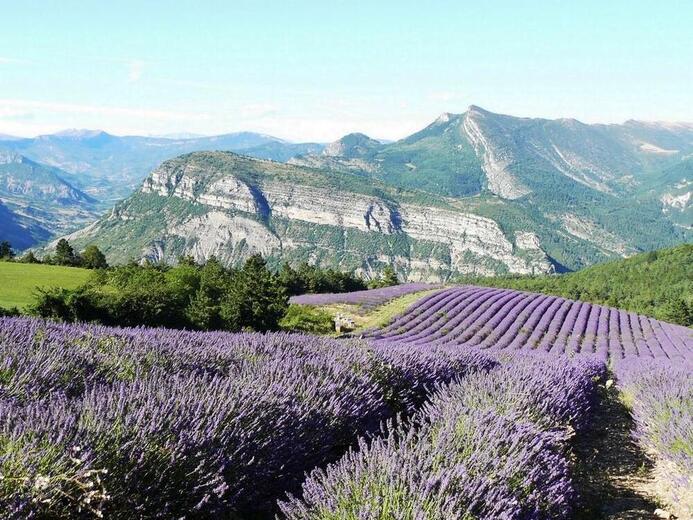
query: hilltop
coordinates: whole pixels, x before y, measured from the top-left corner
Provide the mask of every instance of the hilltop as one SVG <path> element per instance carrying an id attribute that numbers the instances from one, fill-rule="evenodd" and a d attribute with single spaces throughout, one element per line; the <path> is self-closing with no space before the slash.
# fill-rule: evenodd
<path id="1" fill-rule="evenodd" d="M 627 259 L 596 265 L 577 272 L 558 276 L 551 276 L 520 278 L 484 278 L 471 280 L 475 284 L 518 289 L 555 295 L 573 299 L 603 304 L 624 309 L 682 325 L 693 326 L 693 244 L 684 244 L 676 247 L 637 255 Z"/>

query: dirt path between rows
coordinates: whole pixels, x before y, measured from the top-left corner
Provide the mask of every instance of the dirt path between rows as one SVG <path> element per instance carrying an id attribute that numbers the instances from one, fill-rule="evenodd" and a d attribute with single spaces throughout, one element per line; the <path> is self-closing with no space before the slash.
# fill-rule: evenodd
<path id="1" fill-rule="evenodd" d="M 579 439 L 575 447 L 575 452 L 581 463 L 578 469 L 577 479 L 582 497 L 583 510 L 575 517 L 579 520 L 648 520 L 660 518 L 653 513 L 659 507 L 654 497 L 647 491 L 653 487 L 653 463 L 632 439 L 631 432 L 634 426 L 633 421 L 626 407 L 620 402 L 617 391 L 613 388 L 604 391 L 604 396 L 599 407 L 594 411 L 594 428 Z"/>

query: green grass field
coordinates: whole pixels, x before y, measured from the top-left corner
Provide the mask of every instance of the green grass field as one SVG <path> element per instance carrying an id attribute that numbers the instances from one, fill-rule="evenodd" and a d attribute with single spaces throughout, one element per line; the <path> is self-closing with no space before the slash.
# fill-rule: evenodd
<path id="1" fill-rule="evenodd" d="M 8 308 L 17 307 L 21 309 L 26 307 L 34 302 L 34 294 L 37 288 L 41 287 L 46 288 L 50 287 L 75 288 L 85 282 L 92 271 L 86 269 L 58 266 L 4 262 L 0 262 L 0 307 Z"/>

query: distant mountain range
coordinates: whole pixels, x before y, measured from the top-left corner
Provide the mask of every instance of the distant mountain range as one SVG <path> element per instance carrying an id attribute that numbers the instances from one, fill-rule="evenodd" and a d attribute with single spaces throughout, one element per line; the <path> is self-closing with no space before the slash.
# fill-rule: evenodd
<path id="1" fill-rule="evenodd" d="M 0 221 L 0 235 L 11 235 L 15 238 L 11 241 L 16 248 L 29 247 L 37 241 L 43 241 L 56 234 L 70 232 L 95 220 L 101 213 L 94 198 L 71 185 L 69 181 L 70 174 L 57 168 L 40 164 L 14 152 L 0 152 L 0 202 L 3 206 L 7 221 Z M 16 237 L 23 230 L 21 238 Z"/>
<path id="2" fill-rule="evenodd" d="M 288 143 L 268 136 L 249 133 L 181 140 L 111 136 L 103 133 L 51 136 L 15 142 L 14 147 L 42 154 L 45 162 L 55 162 L 57 157 L 70 166 L 70 182 L 81 189 L 83 185 L 72 181 L 79 161 L 97 164 L 101 178 L 138 180 L 146 161 L 193 150 L 232 150 L 270 162 L 230 153 L 195 153 L 182 155 L 154 169 L 139 190 L 94 224 L 70 237 L 79 245 L 94 242 L 105 248 L 111 260 L 141 259 L 173 261 L 183 253 L 202 259 L 214 255 L 233 265 L 254 252 L 262 252 L 273 261 L 304 260 L 373 274 L 390 262 L 408 279 L 444 280 L 455 274 L 529 273 L 580 268 L 603 260 L 691 240 L 693 217 L 690 201 L 693 160 L 693 125 L 628 121 L 621 125 L 587 125 L 571 119 L 552 120 L 524 118 L 495 114 L 472 105 L 464 114 L 443 114 L 426 128 L 400 141 L 385 143 L 362 134 L 350 134 L 329 145 Z M 99 191 L 83 189 L 93 197 Z"/>
<path id="3" fill-rule="evenodd" d="M 72 184 L 95 198 L 104 208 L 129 195 L 136 189 L 149 172 L 163 161 L 185 153 L 207 150 L 223 150 L 234 151 L 261 158 L 283 161 L 295 155 L 319 152 L 323 146 L 315 143 L 290 143 L 274 137 L 250 132 L 241 132 L 216 136 L 176 138 L 129 136 L 115 136 L 99 130 L 71 130 L 30 138 L 0 138 L 0 150 L 13 151 L 39 163 L 59 168 L 68 173 Z"/>

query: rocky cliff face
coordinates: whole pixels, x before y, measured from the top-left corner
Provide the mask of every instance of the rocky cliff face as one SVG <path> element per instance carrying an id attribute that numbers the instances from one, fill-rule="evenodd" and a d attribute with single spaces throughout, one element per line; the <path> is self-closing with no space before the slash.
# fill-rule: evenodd
<path id="1" fill-rule="evenodd" d="M 165 163 L 151 173 L 139 192 L 95 225 L 68 237 L 78 244 L 96 241 L 112 259 L 145 258 L 155 261 L 174 261 L 179 255 L 191 255 L 200 260 L 215 256 L 232 265 L 255 253 L 279 260 L 306 260 L 372 274 L 385 264 L 394 264 L 403 277 L 413 280 L 441 281 L 456 273 L 489 274 L 503 272 L 523 274 L 549 272 L 554 267 L 541 249 L 539 239 L 530 230 L 507 236 L 494 220 L 448 207 L 392 200 L 386 192 L 380 195 L 345 190 L 327 183 L 328 176 L 300 181 L 304 169 L 253 160 L 227 153 L 201 153 Z M 253 181 L 243 174 L 251 167 L 263 173 Z M 164 218 L 154 221 L 152 210 Z"/>
<path id="2" fill-rule="evenodd" d="M 441 281 L 457 273 L 488 274 L 546 272 L 556 268 L 577 269 L 604 260 L 676 244 L 693 238 L 689 182 L 693 166 L 693 131 L 690 126 L 629 122 L 623 125 L 587 125 L 573 119 L 552 120 L 511 117 L 472 106 L 464 114 L 443 114 L 426 128 L 398 142 L 383 144 L 362 134 L 353 134 L 282 163 L 256 160 L 224 152 L 200 152 L 169 160 L 154 170 L 132 197 L 117 205 L 111 214 L 74 238 L 84 243 L 95 240 L 107 250 L 112 260 L 139 258 L 173 261 L 183 253 L 202 259 L 214 254 L 232 265 L 254 252 L 261 252 L 274 261 L 306 261 L 374 274 L 387 263 L 395 265 L 404 278 Z"/>

